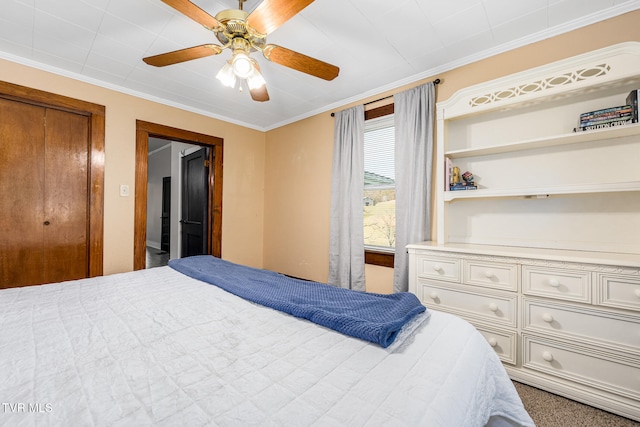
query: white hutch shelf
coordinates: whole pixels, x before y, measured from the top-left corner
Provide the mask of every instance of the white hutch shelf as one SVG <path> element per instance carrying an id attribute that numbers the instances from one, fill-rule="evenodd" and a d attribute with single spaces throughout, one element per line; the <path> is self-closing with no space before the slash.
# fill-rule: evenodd
<path id="1" fill-rule="evenodd" d="M 629 226 L 640 221 L 640 124 L 636 124 L 592 131 L 574 132 L 580 113 L 625 104 L 627 93 L 640 87 L 640 59 L 637 42 L 629 42 L 461 90 L 437 107 L 437 242 L 482 244 L 631 253 L 640 253 L 640 227 Z M 445 158 L 463 172 L 468 170 L 474 174 L 479 190 L 447 191 L 445 180 Z"/>

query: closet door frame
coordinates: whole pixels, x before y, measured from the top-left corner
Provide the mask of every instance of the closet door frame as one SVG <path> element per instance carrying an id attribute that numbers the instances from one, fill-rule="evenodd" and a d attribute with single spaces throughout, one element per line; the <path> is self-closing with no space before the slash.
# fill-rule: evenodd
<path id="1" fill-rule="evenodd" d="M 105 110 L 104 106 L 15 84 L 0 81 L 0 97 L 6 99 L 87 116 L 89 120 L 89 139 L 88 204 L 88 276 L 93 277 L 103 275 L 104 208 L 104 182 Z"/>

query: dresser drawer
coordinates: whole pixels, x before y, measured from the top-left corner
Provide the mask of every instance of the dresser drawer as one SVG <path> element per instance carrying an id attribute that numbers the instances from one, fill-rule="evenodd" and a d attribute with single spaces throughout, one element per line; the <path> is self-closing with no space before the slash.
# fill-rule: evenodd
<path id="1" fill-rule="evenodd" d="M 591 303 L 591 272 L 578 270 L 543 268 L 526 265 L 522 266 L 523 286 L 523 293 L 527 295 L 533 295 L 587 303 Z"/>
<path id="2" fill-rule="evenodd" d="M 598 283 L 597 302 L 600 305 L 626 309 L 640 311 L 640 278 L 636 276 L 616 275 L 611 274 L 599 273 L 597 283 Z"/>
<path id="3" fill-rule="evenodd" d="M 425 278 L 430 278 L 455 282 L 460 283 L 460 260 L 455 258 L 450 258 L 422 255 L 418 255 L 416 263 L 417 273 L 418 277 Z"/>
<path id="4" fill-rule="evenodd" d="M 468 284 L 513 291 L 518 291 L 518 282 L 517 284 L 518 270 L 517 265 L 513 264 L 505 264 L 493 262 L 487 262 L 471 260 L 463 260 L 463 283 Z"/>
<path id="5" fill-rule="evenodd" d="M 516 327 L 517 295 L 502 294 L 495 291 L 488 293 L 475 292 L 459 287 L 455 287 L 430 283 L 419 279 L 418 286 L 418 296 L 422 298 L 422 302 L 427 306 L 456 314 L 471 321 L 475 320 L 487 322 L 491 324 L 498 323 L 507 326 Z"/>
<path id="6" fill-rule="evenodd" d="M 523 366 L 530 369 L 549 374 L 593 387 L 599 390 L 612 392 L 629 398 L 640 399 L 640 358 L 617 358 L 613 355 L 588 347 L 570 346 L 560 342 L 543 339 L 523 334 Z"/>
<path id="7" fill-rule="evenodd" d="M 605 346 L 609 348 L 616 346 L 623 350 L 640 353 L 640 316 L 632 316 L 566 305 L 550 303 L 545 301 L 523 299 L 523 305 L 524 313 L 522 330 L 553 335 L 560 339 L 564 337 L 590 341 L 595 346 Z"/>
<path id="8" fill-rule="evenodd" d="M 516 363 L 516 355 L 517 337 L 516 332 L 498 331 L 481 325 L 473 324 L 476 328 L 494 350 L 499 357 L 503 362 L 515 365 Z"/>

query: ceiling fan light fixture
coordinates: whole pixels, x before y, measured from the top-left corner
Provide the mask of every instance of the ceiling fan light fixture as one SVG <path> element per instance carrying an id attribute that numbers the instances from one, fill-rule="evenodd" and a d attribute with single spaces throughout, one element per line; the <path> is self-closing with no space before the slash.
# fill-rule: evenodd
<path id="1" fill-rule="evenodd" d="M 266 85 L 266 82 L 260 72 L 254 67 L 254 70 L 252 74 L 246 79 L 247 83 L 248 86 L 250 90 L 258 89 Z"/>
<path id="2" fill-rule="evenodd" d="M 245 52 L 241 51 L 238 51 L 233 54 L 232 63 L 233 71 L 236 76 L 240 78 L 247 78 L 253 74 L 255 68 L 249 56 Z"/>
<path id="3" fill-rule="evenodd" d="M 230 62 L 226 62 L 224 66 L 220 70 L 217 74 L 216 77 L 223 85 L 231 88 L 235 87 L 236 80 L 236 76 L 233 68 Z"/>

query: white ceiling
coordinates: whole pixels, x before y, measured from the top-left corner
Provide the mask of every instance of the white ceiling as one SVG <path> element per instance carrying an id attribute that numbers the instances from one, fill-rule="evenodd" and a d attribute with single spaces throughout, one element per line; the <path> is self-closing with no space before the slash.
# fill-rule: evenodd
<path id="1" fill-rule="evenodd" d="M 341 67 L 340 74 L 334 81 L 324 81 L 267 61 L 258 52 L 254 53 L 266 80 L 271 100 L 263 103 L 253 102 L 248 93 L 224 87 L 213 77 L 231 55 L 228 49 L 219 55 L 161 68 L 152 67 L 142 62 L 143 57 L 217 41 L 212 33 L 159 0 L 0 0 L 0 58 L 24 64 L 260 130 L 267 130 L 407 84 L 482 58 L 640 8 L 639 0 L 317 0 L 268 36 L 268 41 Z M 237 8 L 237 0 L 193 0 L 195 4 L 214 15 L 221 10 Z M 243 8 L 251 12 L 261 0 L 247 0 Z"/>

